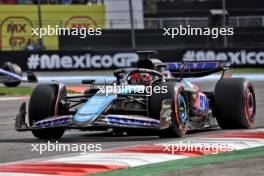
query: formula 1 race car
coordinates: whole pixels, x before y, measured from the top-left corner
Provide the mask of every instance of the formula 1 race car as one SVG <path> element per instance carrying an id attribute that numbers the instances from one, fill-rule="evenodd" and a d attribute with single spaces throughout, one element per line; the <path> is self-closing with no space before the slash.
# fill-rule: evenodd
<path id="1" fill-rule="evenodd" d="M 37 78 L 32 72 L 28 72 L 27 75 L 27 80 L 24 80 L 22 76 L 22 69 L 16 64 L 10 62 L 6 62 L 0 69 L 0 83 L 2 83 L 6 86 L 9 87 L 14 87 L 18 86 L 21 82 L 37 82 Z"/>
<path id="2" fill-rule="evenodd" d="M 247 79 L 241 78 L 231 78 L 231 73 L 225 63 L 220 61 L 196 62 L 163 63 L 157 59 L 147 58 L 139 61 L 136 68 L 119 69 L 114 71 L 115 81 L 110 83 L 99 84 L 94 80 L 83 80 L 82 83 L 88 85 L 86 91 L 80 95 L 68 96 L 65 87 L 62 83 L 46 84 L 41 84 L 36 87 L 31 95 L 28 110 L 28 117 L 29 125 L 25 123 L 26 113 L 26 103 L 22 104 L 18 115 L 17 115 L 15 127 L 17 131 L 31 131 L 35 137 L 42 139 L 57 139 L 61 137 L 66 129 L 95 130 L 106 130 L 110 129 L 119 130 L 128 130 L 132 129 L 141 130 L 151 129 L 157 131 L 160 137 L 181 137 L 189 130 L 211 128 L 217 125 L 224 129 L 250 128 L 253 124 L 256 111 L 255 96 L 253 86 Z M 219 71 L 222 71 L 222 75 L 213 92 L 202 92 L 199 87 L 186 80 L 185 78 L 205 76 Z"/>

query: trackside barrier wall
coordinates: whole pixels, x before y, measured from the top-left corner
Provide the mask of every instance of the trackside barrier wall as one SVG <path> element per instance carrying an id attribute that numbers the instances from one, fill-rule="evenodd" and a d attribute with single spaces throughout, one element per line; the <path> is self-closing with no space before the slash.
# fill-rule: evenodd
<path id="1" fill-rule="evenodd" d="M 100 70 L 121 68 L 128 67 L 133 67 L 141 57 L 133 50 L 128 49 L 126 50 L 86 50 L 77 51 L 79 50 L 65 51 L 44 51 L 38 52 L 16 51 L 4 51 L 0 52 L 0 65 L 8 61 L 16 63 L 21 66 L 23 70 L 36 71 L 55 71 L 78 70 Z M 241 48 L 239 49 L 211 49 L 213 48 L 199 49 L 162 49 L 158 50 L 157 58 L 161 59 L 164 62 L 175 62 L 184 60 L 199 61 L 208 61 L 223 60 L 229 62 L 234 67 L 264 67 L 264 48 L 252 49 Z"/>

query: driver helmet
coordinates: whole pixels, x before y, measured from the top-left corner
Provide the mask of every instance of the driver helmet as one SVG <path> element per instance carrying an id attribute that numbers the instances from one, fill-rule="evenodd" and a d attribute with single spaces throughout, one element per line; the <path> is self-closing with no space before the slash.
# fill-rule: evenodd
<path id="1" fill-rule="evenodd" d="M 130 76 L 131 82 L 131 84 L 135 84 L 146 85 L 150 85 L 152 81 L 152 76 L 148 73 L 135 73 Z"/>

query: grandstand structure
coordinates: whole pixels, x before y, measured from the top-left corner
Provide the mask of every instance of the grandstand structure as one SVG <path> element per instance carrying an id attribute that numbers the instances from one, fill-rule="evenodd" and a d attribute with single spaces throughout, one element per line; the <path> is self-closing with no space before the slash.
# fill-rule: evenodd
<path id="1" fill-rule="evenodd" d="M 157 0 L 155 6 L 155 11 L 150 12 L 146 11 L 144 15 L 146 22 L 152 21 L 156 23 L 155 25 L 150 25 L 150 27 L 156 26 L 159 27 L 163 27 L 179 25 L 186 25 L 188 24 L 194 26 L 208 26 L 209 22 L 210 10 L 215 9 L 223 9 L 223 0 Z M 227 25 L 234 27 L 264 27 L 264 1 L 254 0 L 226 0 L 225 8 L 228 12 L 228 16 Z"/>
<path id="2" fill-rule="evenodd" d="M 227 47 L 231 48 L 242 47 L 247 47 L 251 48 L 258 47 L 263 47 L 264 41 L 264 1 L 260 0 L 38 0 L 0 0 L 0 20 L 2 33 L 0 37 L 0 50 L 21 50 L 23 47 L 12 46 L 11 38 L 18 35 L 25 38 L 23 46 L 30 36 L 30 33 L 21 34 L 17 34 L 12 29 L 10 33 L 3 33 L 3 31 L 7 31 L 9 27 L 16 23 L 24 25 L 24 24 L 38 27 L 40 22 L 37 17 L 38 9 L 30 7 L 29 10 L 25 7 L 40 3 L 42 12 L 41 24 L 45 27 L 49 24 L 54 26 L 56 25 L 60 27 L 85 26 L 100 27 L 103 29 L 103 36 L 89 37 L 82 39 L 78 36 L 59 36 L 55 39 L 50 37 L 43 40 L 47 50 L 69 50 L 106 49 L 110 48 L 131 49 L 131 37 L 135 40 L 136 47 L 132 49 L 159 48 L 202 48 L 209 47 L 216 48 Z M 176 27 L 180 25 L 185 26 L 189 25 L 193 27 L 220 27 L 222 26 L 234 28 L 234 35 L 226 38 L 220 37 L 214 40 L 208 36 L 179 36 L 174 39 L 163 37 L 163 28 Z M 21 9 L 15 15 L 20 16 L 25 15 L 29 22 L 22 22 L 16 19 L 10 20 L 8 15 L 4 15 L 9 12 L 2 6 L 8 4 L 17 4 Z M 91 18 L 95 23 L 91 25 L 83 24 L 88 22 L 81 18 L 75 18 L 70 26 L 68 22 L 71 16 L 85 16 Z M 223 13 L 219 15 L 214 14 L 215 10 L 222 10 Z M 129 8 L 129 1 L 132 1 L 132 9 Z M 131 30 L 133 30 L 134 36 L 132 36 Z M 223 45 L 225 39 L 227 44 Z M 9 46 L 2 44 L 6 42 Z M 45 14 L 52 14 L 50 17 Z M 5 19 L 9 19 L 8 24 Z"/>
<path id="3" fill-rule="evenodd" d="M 159 49 L 164 48 L 221 48 L 225 47 L 232 48 L 252 48 L 263 47 L 264 41 L 264 1 L 256 0 L 173 0 L 144 0 L 144 19 L 144 29 L 137 28 L 138 24 L 143 22 L 139 21 L 134 21 L 136 30 L 135 31 L 136 48 L 142 49 L 151 48 Z M 97 38 L 88 39 L 84 42 L 75 37 L 62 38 L 62 48 L 67 49 L 71 48 L 67 43 L 74 41 L 74 45 L 79 45 L 79 48 L 131 48 L 130 35 L 130 26 L 126 26 L 125 28 L 117 29 L 109 27 L 104 32 L 104 36 Z M 179 25 L 197 27 L 230 27 L 234 28 L 234 36 L 220 37 L 213 39 L 209 36 L 179 36 L 174 39 L 167 38 L 162 36 L 163 32 L 162 28 L 174 27 L 178 27 Z M 213 14 L 214 10 L 222 10 L 225 9 L 226 13 L 218 16 Z M 129 25 L 129 19 L 125 22 Z M 225 7 L 223 7 L 223 2 L 225 2 Z M 223 18 L 225 18 L 225 22 L 223 22 Z M 138 11 L 134 11 L 136 14 Z"/>
<path id="4" fill-rule="evenodd" d="M 263 46 L 264 38 L 264 1 L 254 0 L 156 0 L 154 10 L 145 11 L 144 17 L 145 23 L 145 28 L 155 28 L 172 27 L 181 25 L 185 26 L 189 25 L 195 27 L 218 27 L 223 25 L 222 19 L 218 18 L 214 19 L 212 16 L 211 11 L 215 9 L 226 9 L 227 13 L 225 26 L 232 27 L 235 29 L 235 35 L 231 37 L 228 37 L 228 47 L 259 47 Z M 198 47 L 205 47 L 203 39 L 197 44 L 194 39 L 193 46 Z M 225 7 L 223 7 L 223 2 L 225 2 Z M 213 26 L 211 25 L 212 23 L 217 25 Z M 192 45 L 191 43 L 188 43 L 188 46 Z M 205 45 L 210 45 L 210 42 Z M 216 46 L 221 47 L 221 44 Z"/>

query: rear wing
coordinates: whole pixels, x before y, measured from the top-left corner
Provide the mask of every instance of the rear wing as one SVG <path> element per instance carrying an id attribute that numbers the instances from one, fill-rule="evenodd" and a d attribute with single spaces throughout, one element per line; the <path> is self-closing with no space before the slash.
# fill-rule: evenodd
<path id="1" fill-rule="evenodd" d="M 207 76 L 214 73 L 221 71 L 223 71 L 222 77 L 231 77 L 231 72 L 227 63 L 223 61 L 182 61 L 184 62 L 168 63 L 166 69 L 171 72 L 174 77 L 186 78 L 191 77 L 200 77 Z"/>

